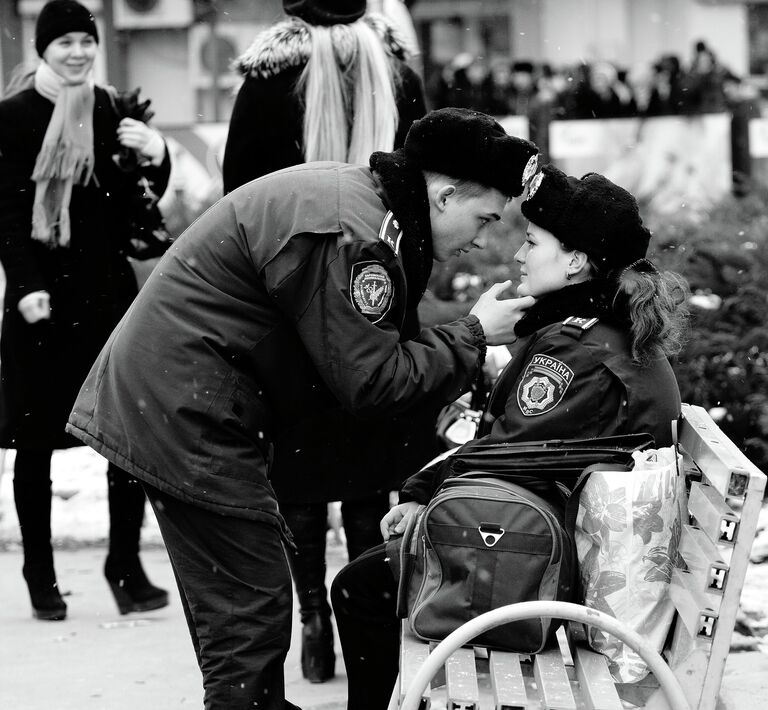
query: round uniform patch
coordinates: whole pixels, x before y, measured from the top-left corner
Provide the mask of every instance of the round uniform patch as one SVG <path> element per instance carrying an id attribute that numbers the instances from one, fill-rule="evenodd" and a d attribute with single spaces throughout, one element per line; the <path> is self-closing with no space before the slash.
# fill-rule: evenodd
<path id="1" fill-rule="evenodd" d="M 560 360 L 541 354 L 536 354 L 525 369 L 517 391 L 517 399 L 520 410 L 526 416 L 537 416 L 553 410 L 561 401 L 574 376 L 573 370 Z"/>
<path id="2" fill-rule="evenodd" d="M 385 268 L 380 263 L 368 261 L 355 264 L 352 268 L 350 280 L 350 292 L 353 305 L 360 313 L 371 319 L 374 323 L 381 319 L 390 308 L 393 297 L 393 287 L 391 279 Z"/>

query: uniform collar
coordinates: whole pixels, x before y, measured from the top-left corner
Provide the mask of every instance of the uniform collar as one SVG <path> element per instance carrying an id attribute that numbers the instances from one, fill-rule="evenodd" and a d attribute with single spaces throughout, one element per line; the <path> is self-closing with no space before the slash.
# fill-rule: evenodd
<path id="1" fill-rule="evenodd" d="M 376 152 L 371 155 L 370 163 L 379 193 L 387 208 L 393 212 L 403 231 L 400 250 L 408 284 L 408 307 L 415 307 L 423 295 L 432 270 L 432 235 L 426 184 L 422 171 L 398 152 L 392 153 Z"/>
<path id="2" fill-rule="evenodd" d="M 614 299 L 616 291 L 616 282 L 603 279 L 594 279 L 581 283 L 567 286 L 541 298 L 532 306 L 515 326 L 515 332 L 520 338 L 529 335 L 544 327 L 564 320 L 570 316 L 589 318 L 596 318 L 614 325 L 625 325 L 629 323 L 628 316 L 623 315 L 614 308 Z"/>

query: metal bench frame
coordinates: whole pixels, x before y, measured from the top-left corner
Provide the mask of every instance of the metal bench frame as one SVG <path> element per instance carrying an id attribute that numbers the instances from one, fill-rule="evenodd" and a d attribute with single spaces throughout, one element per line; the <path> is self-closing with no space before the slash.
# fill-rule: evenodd
<path id="1" fill-rule="evenodd" d="M 467 622 L 438 645 L 417 640 L 404 621 L 401 649 L 400 674 L 392 695 L 390 710 L 428 710 L 432 693 L 430 685 L 443 686 L 447 710 L 582 710 L 623 710 L 622 699 L 647 710 L 715 710 L 767 479 L 720 429 L 702 407 L 684 404 L 679 438 L 689 490 L 689 525 L 684 525 L 679 550 L 685 565 L 673 571 L 669 594 L 677 610 L 669 642 L 660 655 L 639 636 L 612 617 L 580 605 L 557 602 L 526 602 L 496 609 Z M 466 647 L 476 635 L 507 622 L 537 616 L 553 616 L 571 621 L 559 634 L 560 647 L 531 656 Z M 613 684 L 605 657 L 588 649 L 583 625 L 596 626 L 627 642 L 648 663 L 652 673 L 638 684 Z"/>

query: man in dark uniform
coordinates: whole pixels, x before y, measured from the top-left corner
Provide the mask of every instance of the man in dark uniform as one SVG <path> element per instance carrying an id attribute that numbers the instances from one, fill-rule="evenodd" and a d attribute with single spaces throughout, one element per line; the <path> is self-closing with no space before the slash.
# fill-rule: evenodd
<path id="1" fill-rule="evenodd" d="M 497 300 L 507 284 L 497 284 L 484 294 L 466 318 L 422 331 L 411 341 L 400 338 L 405 312 L 420 301 L 433 263 L 483 245 L 488 227 L 499 220 L 508 199 L 521 193 L 536 164 L 536 146 L 508 136 L 494 119 L 471 110 L 438 110 L 413 124 L 402 150 L 371 155 L 370 167 L 314 162 L 273 173 L 231 192 L 196 221 L 161 260 L 93 367 L 71 414 L 68 431 L 144 482 L 169 552 L 204 681 L 206 709 L 293 707 L 284 700 L 283 663 L 289 645 L 292 596 L 283 543 L 288 536 L 268 479 L 274 433 L 308 412 L 332 411 L 340 406 L 360 417 L 400 412 L 416 405 L 437 407 L 466 392 L 483 362 L 486 344 L 507 343 L 530 298 Z"/>

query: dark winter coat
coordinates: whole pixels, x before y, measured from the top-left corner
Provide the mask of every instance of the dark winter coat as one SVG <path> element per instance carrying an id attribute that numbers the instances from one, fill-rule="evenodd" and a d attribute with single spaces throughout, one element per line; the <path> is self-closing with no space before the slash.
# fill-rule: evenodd
<path id="1" fill-rule="evenodd" d="M 628 320 L 613 312 L 608 288 L 603 281 L 589 281 L 564 288 L 539 300 L 515 327 L 520 338 L 512 347 L 512 358 L 492 389 L 480 433 L 482 443 L 534 441 L 552 439 L 579 439 L 637 433 L 651 433 L 658 447 L 672 445 L 671 422 L 679 417 L 681 409 L 679 389 L 670 364 L 664 357 L 642 366 L 632 360 Z M 447 466 L 436 466 L 419 472 L 406 481 L 401 491 L 400 501 L 427 502 L 447 471 Z"/>
<path id="2" fill-rule="evenodd" d="M 169 249 L 114 332 L 86 380 L 71 415 L 68 430 L 125 470 L 180 499 L 225 514 L 280 523 L 277 505 L 268 480 L 269 459 L 276 432 L 301 420 L 345 408 L 361 418 L 402 411 L 417 403 L 434 406 L 451 401 L 468 388 L 484 357 L 483 330 L 474 316 L 424 331 L 416 339 L 401 343 L 403 318 L 422 292 L 406 290 L 414 265 L 425 283 L 431 266 L 431 237 L 426 186 L 419 170 L 382 166 L 376 178 L 370 168 L 332 163 L 311 163 L 270 174 L 227 195 L 200 217 Z M 389 206 L 404 233 L 400 240 L 379 236 Z"/>
<path id="3" fill-rule="evenodd" d="M 245 78 L 237 96 L 231 116 L 223 166 L 224 191 L 228 192 L 267 173 L 304 162 L 303 151 L 303 108 L 300 96 L 296 92 L 296 84 L 309 56 L 310 47 L 301 22 L 293 18 L 275 25 L 264 32 L 240 60 L 238 66 Z M 373 28 L 381 38 L 398 76 L 396 99 L 399 118 L 394 148 L 401 147 L 411 123 L 425 114 L 425 107 L 421 79 L 405 62 L 405 51 L 394 30 L 381 19 L 368 18 Z"/>
<path id="4" fill-rule="evenodd" d="M 93 119 L 95 163 L 94 177 L 87 186 L 73 186 L 70 205 L 71 241 L 70 246 L 51 248 L 31 239 L 31 219 L 35 187 L 30 177 L 55 105 L 32 88 L 0 101 L 0 257 L 7 281 L 0 350 L 2 389 L 0 400 L 0 446 L 10 448 L 61 448 L 81 444 L 64 433 L 64 428 L 75 397 L 92 364 L 113 329 L 137 293 L 136 279 L 124 252 L 129 248 L 129 198 L 133 195 L 136 182 L 118 169 L 111 156 L 119 150 L 116 131 L 119 121 L 106 90 L 96 86 Z M 16 308 L 23 296 L 41 289 L 50 293 L 51 318 L 29 325 Z M 154 192 L 161 196 L 167 184 L 171 164 L 167 158 L 161 166 L 142 168 Z"/>
<path id="5" fill-rule="evenodd" d="M 280 502 L 311 503 L 335 500 L 351 500 L 399 488 L 402 481 L 436 455 L 435 424 L 437 411 L 416 409 L 399 416 L 362 420 L 342 410 L 320 413 L 312 419 L 309 412 L 294 424 L 276 431 L 273 467 L 271 473 L 272 483 Z M 238 63 L 245 78 L 232 112 L 222 174 L 226 192 L 270 172 L 304 162 L 302 147 L 303 108 L 295 87 L 309 54 L 308 36 L 299 21 L 290 19 L 266 29 Z M 405 51 L 390 28 L 381 21 L 370 20 L 391 60 L 398 80 L 396 97 L 399 120 L 393 148 L 401 148 L 411 123 L 425 114 L 425 106 L 420 78 L 405 64 Z M 420 329 L 416 307 L 407 312 L 401 332 L 402 340 L 415 339 Z"/>

